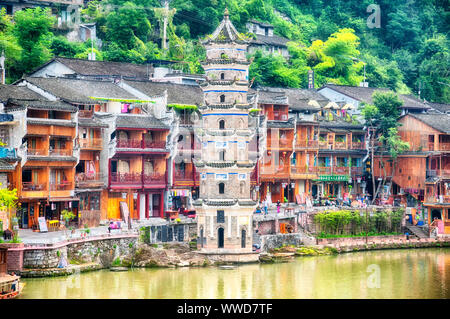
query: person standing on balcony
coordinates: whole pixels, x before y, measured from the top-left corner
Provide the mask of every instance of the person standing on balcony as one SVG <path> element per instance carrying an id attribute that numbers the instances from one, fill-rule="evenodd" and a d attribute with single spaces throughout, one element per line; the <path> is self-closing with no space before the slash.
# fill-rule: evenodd
<path id="1" fill-rule="evenodd" d="M 280 212 L 281 204 L 279 200 L 277 200 L 277 205 L 276 203 L 277 209 L 277 214 L 281 213 Z"/>

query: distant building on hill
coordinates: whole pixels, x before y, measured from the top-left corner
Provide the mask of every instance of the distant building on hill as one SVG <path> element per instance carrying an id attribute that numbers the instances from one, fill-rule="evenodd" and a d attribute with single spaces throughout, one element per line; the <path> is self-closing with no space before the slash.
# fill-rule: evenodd
<path id="1" fill-rule="evenodd" d="M 261 22 L 254 20 L 250 20 L 246 26 L 248 31 L 254 34 L 256 38 L 252 40 L 248 48 L 248 52 L 251 54 L 257 50 L 261 50 L 265 52 L 275 54 L 279 54 L 285 57 L 289 57 L 288 49 L 286 44 L 291 40 L 274 34 L 274 29 L 273 25 L 267 23 Z"/>

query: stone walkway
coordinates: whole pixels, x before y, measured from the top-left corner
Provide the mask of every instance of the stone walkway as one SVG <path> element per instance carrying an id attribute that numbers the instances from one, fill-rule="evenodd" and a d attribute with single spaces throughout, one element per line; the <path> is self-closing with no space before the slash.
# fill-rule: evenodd
<path id="1" fill-rule="evenodd" d="M 19 229 L 19 239 L 26 245 L 50 245 L 65 241 L 69 239 L 80 239 L 84 238 L 88 239 L 94 237 L 108 236 L 109 234 L 114 235 L 118 235 L 137 234 L 140 227 L 149 226 L 156 226 L 169 224 L 166 220 L 159 218 L 151 218 L 151 219 L 140 221 L 132 221 L 132 230 L 129 230 L 127 224 L 122 224 L 122 229 L 112 230 L 110 234 L 107 226 L 102 226 L 91 228 L 89 234 L 84 235 L 84 228 L 76 229 L 73 233 L 68 230 L 49 232 L 34 232 L 30 229 Z"/>

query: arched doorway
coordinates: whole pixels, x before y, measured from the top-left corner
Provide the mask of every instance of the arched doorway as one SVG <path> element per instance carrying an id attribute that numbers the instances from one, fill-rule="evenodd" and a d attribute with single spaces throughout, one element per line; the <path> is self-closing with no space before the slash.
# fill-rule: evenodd
<path id="1" fill-rule="evenodd" d="M 223 227 L 219 227 L 218 230 L 218 248 L 224 248 L 224 229 Z"/>

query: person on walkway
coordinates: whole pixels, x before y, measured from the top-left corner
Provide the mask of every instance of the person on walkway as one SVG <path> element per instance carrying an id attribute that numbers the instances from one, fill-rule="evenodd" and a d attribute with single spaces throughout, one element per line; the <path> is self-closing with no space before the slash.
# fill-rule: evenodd
<path id="1" fill-rule="evenodd" d="M 269 214 L 268 213 L 268 202 L 266 198 L 263 202 L 264 212 L 265 210 L 265 215 Z"/>
<path id="2" fill-rule="evenodd" d="M 277 200 L 277 205 L 276 203 L 277 209 L 277 214 L 281 213 L 280 212 L 280 209 L 281 205 L 279 200 Z"/>

